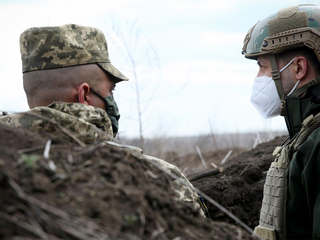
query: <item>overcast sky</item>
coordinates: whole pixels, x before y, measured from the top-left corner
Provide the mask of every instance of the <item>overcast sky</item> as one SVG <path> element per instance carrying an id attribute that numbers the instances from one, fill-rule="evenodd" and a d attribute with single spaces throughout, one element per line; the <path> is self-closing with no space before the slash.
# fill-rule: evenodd
<path id="1" fill-rule="evenodd" d="M 0 61 L 0 77 L 2 88 L 0 99 L 0 110 L 13 112 L 29 110 L 22 85 L 22 77 L 19 44 L 19 36 L 25 29 L 37 26 L 55 26 L 70 23 L 96 27 L 102 30 L 107 38 L 111 62 L 131 80 L 119 83 L 114 94 L 121 113 L 120 126 L 120 135 L 132 137 L 138 136 L 139 128 L 135 74 L 137 75 L 142 115 L 143 134 L 147 137 L 180 136 L 191 136 L 210 133 L 210 121 L 214 133 L 233 133 L 286 130 L 283 118 L 279 117 L 265 121 L 250 103 L 251 87 L 258 68 L 255 61 L 245 59 L 241 54 L 243 40 L 247 32 L 255 23 L 282 8 L 301 3 L 311 3 L 320 4 L 320 1 L 270 0 L 266 1 L 246 0 L 227 0 L 221 1 L 207 0 L 70 0 L 0 0 L 0 21 L 1 31 L 0 46 L 1 50 Z M 137 67 L 135 72 L 130 64 L 127 49 L 128 49 Z"/>

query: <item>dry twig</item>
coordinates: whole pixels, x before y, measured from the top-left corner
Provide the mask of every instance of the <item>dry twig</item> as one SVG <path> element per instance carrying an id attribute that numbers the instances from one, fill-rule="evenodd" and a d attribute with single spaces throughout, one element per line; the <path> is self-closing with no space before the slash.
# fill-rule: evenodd
<path id="1" fill-rule="evenodd" d="M 251 164 L 248 164 L 243 170 L 240 174 L 240 176 L 248 169 Z"/>
<path id="2" fill-rule="evenodd" d="M 203 165 L 204 165 L 205 168 L 207 168 L 206 163 L 204 159 L 198 146 L 196 146 L 196 149 L 201 160 Z"/>
<path id="3" fill-rule="evenodd" d="M 139 231 L 139 235 L 141 239 L 143 239 L 145 228 L 146 221 L 145 216 L 142 210 L 140 209 L 142 208 L 137 208 L 137 212 L 138 212 L 141 225 Z"/>
<path id="4" fill-rule="evenodd" d="M 187 178 L 191 181 L 193 181 L 201 179 L 209 176 L 218 174 L 221 171 L 218 169 L 214 169 L 209 171 L 208 171 L 193 175 L 194 176 L 190 176 Z"/>
<path id="5" fill-rule="evenodd" d="M 230 150 L 226 155 L 221 162 L 220 166 L 221 165 L 223 165 L 230 156 L 232 154 L 232 150 Z"/>
<path id="6" fill-rule="evenodd" d="M 43 155 L 45 159 L 49 159 L 49 155 L 51 144 L 51 139 L 49 139 L 46 144 Z"/>

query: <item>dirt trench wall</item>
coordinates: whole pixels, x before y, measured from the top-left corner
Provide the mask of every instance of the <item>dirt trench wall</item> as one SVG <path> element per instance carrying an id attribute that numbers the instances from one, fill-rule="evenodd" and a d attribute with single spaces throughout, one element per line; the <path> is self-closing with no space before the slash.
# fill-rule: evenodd
<path id="1" fill-rule="evenodd" d="M 244 152 L 228 160 L 227 164 L 222 166 L 223 172 L 215 171 L 209 176 L 197 179 L 195 178 L 199 173 L 188 176 L 191 179 L 196 179 L 191 181 L 193 185 L 226 208 L 237 217 L 250 227 L 253 228 L 258 225 L 263 192 L 263 187 L 267 170 L 273 160 L 272 154 L 276 146 L 280 145 L 285 140 L 286 136 L 282 136 L 268 142 L 263 143 L 254 148 L 249 151 Z M 205 200 L 212 219 L 216 221 L 221 221 L 230 223 L 234 223 L 234 221 L 220 210 L 207 201 Z M 211 172 L 207 170 L 207 171 L 202 172 Z"/>
<path id="2" fill-rule="evenodd" d="M 128 150 L 104 145 L 93 145 L 82 147 L 51 135 L 39 132 L 33 132 L 0 124 L 0 239 L 140 239 L 254 239 L 247 231 L 226 222 L 218 222 L 202 217 L 190 204 L 176 200 L 174 192 L 170 187 L 171 178 L 158 169 L 141 160 L 134 154 Z M 48 150 L 48 140 L 53 141 Z"/>

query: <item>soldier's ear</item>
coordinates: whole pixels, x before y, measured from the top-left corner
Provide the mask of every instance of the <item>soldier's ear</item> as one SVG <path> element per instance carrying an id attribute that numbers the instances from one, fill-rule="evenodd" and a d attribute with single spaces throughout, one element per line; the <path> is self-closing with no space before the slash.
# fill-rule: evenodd
<path id="1" fill-rule="evenodd" d="M 88 84 L 86 83 L 82 83 L 78 88 L 77 93 L 78 101 L 79 103 L 83 103 L 89 105 L 88 100 L 88 95 L 90 91 L 90 88 Z"/>
<path id="2" fill-rule="evenodd" d="M 307 74 L 308 68 L 308 63 L 306 58 L 302 56 L 298 57 L 297 57 L 295 61 L 296 63 L 295 65 L 294 63 L 296 79 L 299 80 L 303 79 Z"/>

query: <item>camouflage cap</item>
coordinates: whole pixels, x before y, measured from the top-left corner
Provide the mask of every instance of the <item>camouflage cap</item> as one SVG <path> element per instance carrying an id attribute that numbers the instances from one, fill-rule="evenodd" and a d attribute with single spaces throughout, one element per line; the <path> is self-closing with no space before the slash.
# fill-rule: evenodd
<path id="1" fill-rule="evenodd" d="M 25 30 L 20 37 L 20 48 L 22 63 L 22 69 L 23 73 L 40 70 L 67 67 L 78 65 L 96 63 L 103 69 L 115 77 L 115 82 L 126 80 L 129 80 L 122 73 L 111 64 L 108 52 L 107 43 L 104 34 L 100 30 L 95 28 L 72 24 L 65 25 L 52 27 L 36 27 Z"/>

